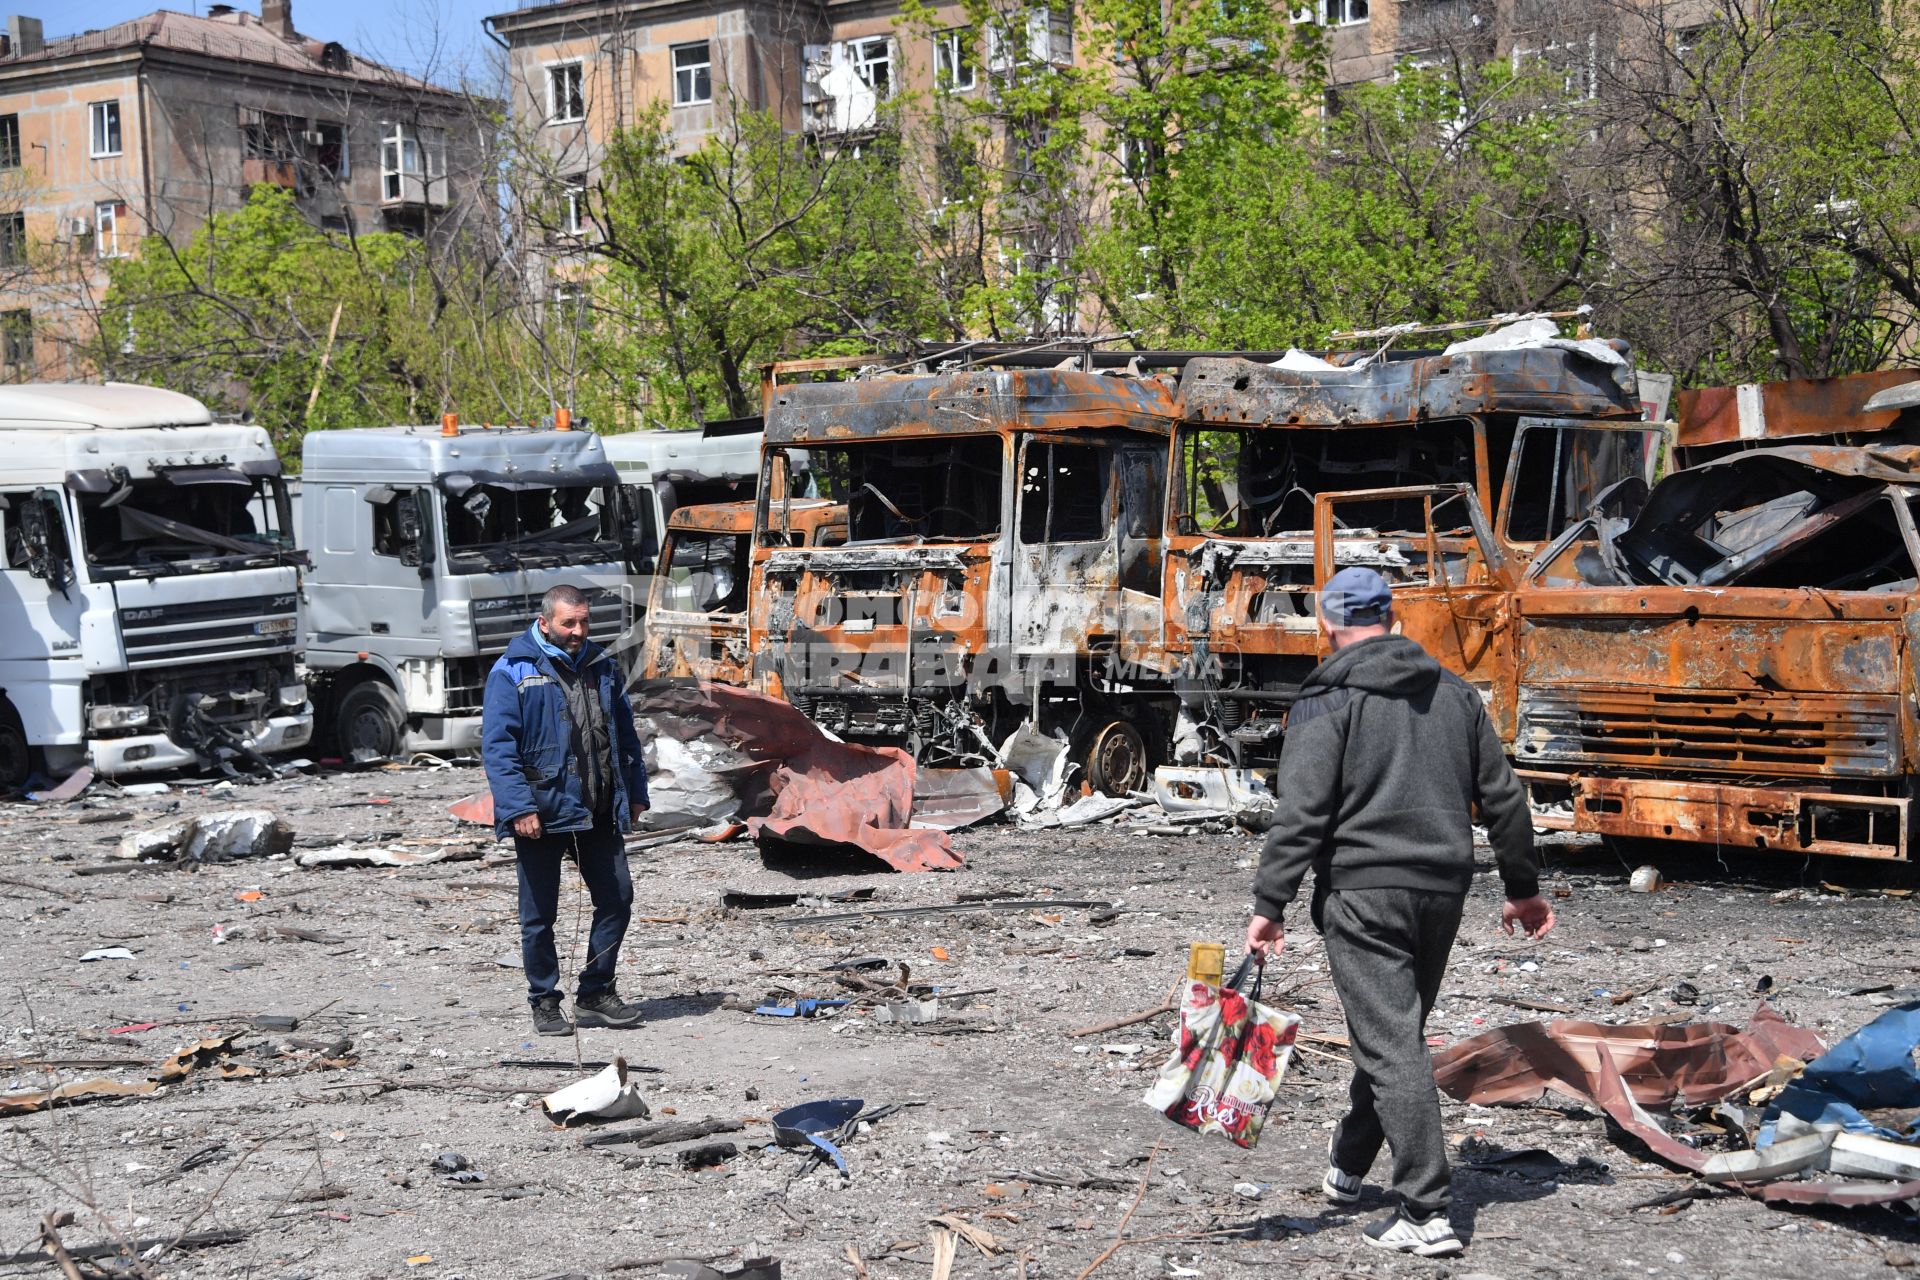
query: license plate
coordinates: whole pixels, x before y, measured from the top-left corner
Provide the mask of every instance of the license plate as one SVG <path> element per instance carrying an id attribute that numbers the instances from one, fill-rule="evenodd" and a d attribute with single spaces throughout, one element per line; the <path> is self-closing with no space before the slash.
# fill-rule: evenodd
<path id="1" fill-rule="evenodd" d="M 254 625 L 253 629 L 256 635 L 280 635 L 291 634 L 295 628 L 295 618 L 274 618 L 257 621 Z"/>

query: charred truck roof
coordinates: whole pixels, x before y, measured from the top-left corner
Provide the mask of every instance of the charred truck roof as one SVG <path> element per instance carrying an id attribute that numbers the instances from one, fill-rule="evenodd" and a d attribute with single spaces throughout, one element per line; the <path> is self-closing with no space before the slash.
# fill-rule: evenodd
<path id="1" fill-rule="evenodd" d="M 1169 379 L 1066 369 L 989 369 L 938 373 L 884 374 L 834 382 L 777 384 L 768 387 L 765 438 L 769 445 L 839 442 L 876 437 L 929 436 L 1011 431 L 1023 428 L 1118 428 L 1165 433 L 1176 415 L 1173 385 Z"/>
<path id="2" fill-rule="evenodd" d="M 1608 342 L 1603 344 L 1623 357 L 1617 364 L 1595 358 L 1582 349 L 1587 344 L 1417 355 L 1323 369 L 1282 367 L 1240 358 L 1197 358 L 1185 363 L 1178 393 L 1184 420 L 1225 425 L 1265 424 L 1328 427 L 1412 424 L 1433 419 L 1499 414 L 1639 418 L 1642 411 L 1633 367 L 1623 343 Z"/>

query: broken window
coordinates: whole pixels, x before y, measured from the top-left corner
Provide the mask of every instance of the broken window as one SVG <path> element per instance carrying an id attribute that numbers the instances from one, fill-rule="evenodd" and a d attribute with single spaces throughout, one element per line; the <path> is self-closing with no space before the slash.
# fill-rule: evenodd
<path id="1" fill-rule="evenodd" d="M 891 96 L 891 43 L 888 37 L 881 36 L 851 41 L 849 45 L 850 60 L 857 75 L 874 93 L 882 102 Z"/>
<path id="2" fill-rule="evenodd" d="M 1095 446 L 1061 444 L 1035 441 L 1027 446 L 1020 487 L 1020 540 L 1027 544 L 1099 541 L 1111 535 L 1109 514 L 1112 509 L 1107 452 Z"/>
<path id="3" fill-rule="evenodd" d="M 252 563 L 274 563 L 294 546 L 286 520 L 285 489 L 279 477 L 255 477 L 222 467 L 182 467 L 153 478 L 127 479 L 123 473 L 100 491 L 78 494 L 83 551 L 96 579 L 149 576 Z"/>
<path id="4" fill-rule="evenodd" d="M 35 366 L 32 314 L 30 309 L 22 308 L 0 312 L 0 361 L 7 375 L 31 374 Z"/>
<path id="5" fill-rule="evenodd" d="M 621 551 L 605 492 L 592 485 L 543 485 L 528 487 L 517 481 L 510 484 L 476 483 L 462 490 L 443 493 L 448 561 L 454 572 L 480 572 L 537 564 L 584 564 L 618 559 Z"/>
<path id="6" fill-rule="evenodd" d="M 1209 430 L 1183 432 L 1180 449 L 1181 466 L 1177 526 L 1182 533 L 1238 537 L 1309 536 L 1313 526 L 1313 496 L 1319 493 L 1406 486 L 1475 483 L 1474 434 L 1469 422 L 1449 420 L 1414 427 Z M 1339 520 L 1381 530 L 1402 532 L 1424 527 L 1424 506 L 1403 499 L 1341 504 Z"/>
<path id="7" fill-rule="evenodd" d="M 0 114 L 0 169 L 11 169 L 21 167 L 21 147 L 18 113 Z"/>
<path id="8" fill-rule="evenodd" d="M 1659 438 L 1658 432 L 1568 426 L 1523 428 L 1509 492 L 1506 536 L 1513 542 L 1543 542 L 1557 537 L 1573 524 L 1587 516 L 1597 496 L 1621 480 L 1634 476 L 1651 481 Z"/>
<path id="9" fill-rule="evenodd" d="M 322 175 L 329 180 L 344 180 L 351 176 L 350 155 L 346 129 L 341 123 L 321 121 L 304 137 L 312 148 L 313 162 Z"/>
<path id="10" fill-rule="evenodd" d="M 549 119 L 552 123 L 576 122 L 585 119 L 584 68 L 580 62 L 570 62 L 548 67 Z"/>
<path id="11" fill-rule="evenodd" d="M 664 575 L 666 586 L 659 606 L 669 611 L 703 613 L 745 613 L 747 600 L 749 540 L 745 534 L 708 533 L 679 530 L 672 532 Z"/>
<path id="12" fill-rule="evenodd" d="M 1840 591 L 1903 592 L 1916 589 L 1916 566 L 1894 504 L 1915 501 L 1911 492 L 1872 475 L 1820 466 L 1779 450 L 1746 454 L 1735 460 L 1675 473 L 1653 489 L 1639 512 L 1622 531 L 1602 530 L 1598 558 L 1620 578 L 1646 585 L 1732 586 Z"/>
<path id="13" fill-rule="evenodd" d="M 0 213 L 0 266 L 23 266 L 27 262 L 28 245 L 24 212 Z"/>
<path id="14" fill-rule="evenodd" d="M 937 32 L 934 38 L 936 88 L 946 92 L 963 92 L 973 89 L 977 83 L 977 67 L 974 50 L 975 41 L 974 28 L 960 27 Z"/>
<path id="15" fill-rule="evenodd" d="M 1002 442 L 997 436 L 962 437 L 876 440 L 848 446 L 807 447 L 807 460 L 820 496 L 849 506 L 849 543 L 990 539 L 1001 530 Z M 785 523 L 775 511 L 774 528 Z"/>
<path id="16" fill-rule="evenodd" d="M 299 141 L 303 132 L 303 121 L 291 116 L 247 110 L 243 113 L 242 134 L 243 158 L 275 162 L 291 162 L 299 153 Z"/>

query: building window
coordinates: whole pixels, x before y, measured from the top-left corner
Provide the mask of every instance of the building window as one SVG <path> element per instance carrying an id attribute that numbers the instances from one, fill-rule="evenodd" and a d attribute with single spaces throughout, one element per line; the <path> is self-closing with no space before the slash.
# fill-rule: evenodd
<path id="1" fill-rule="evenodd" d="M 0 115 L 0 169 L 18 168 L 21 163 L 21 151 L 18 118 L 17 114 Z"/>
<path id="2" fill-rule="evenodd" d="M 977 68 L 974 51 L 974 33 L 972 27 L 962 27 L 939 32 L 934 39 L 936 87 L 951 92 L 963 92 L 973 89 L 977 82 Z"/>
<path id="3" fill-rule="evenodd" d="M 0 266 L 19 266 L 25 264 L 27 257 L 27 244 L 24 212 L 16 211 L 0 215 Z"/>
<path id="4" fill-rule="evenodd" d="M 1512 67 L 1516 74 L 1537 70 L 1550 87 L 1557 87 L 1567 101 L 1591 100 L 1597 96 L 1598 75 L 1597 36 L 1591 33 L 1583 39 L 1550 43 L 1542 48 L 1515 47 L 1511 55 Z"/>
<path id="5" fill-rule="evenodd" d="M 672 47 L 673 76 L 673 105 L 678 106 L 703 104 L 712 101 L 711 55 L 710 43 L 704 41 Z"/>
<path id="6" fill-rule="evenodd" d="M 120 219 L 126 215 L 126 204 L 116 201 L 104 201 L 96 204 L 94 215 L 95 248 L 96 256 L 100 258 L 118 257 L 121 251 L 118 240 L 118 226 Z"/>
<path id="7" fill-rule="evenodd" d="M 563 228 L 566 233 L 577 236 L 583 234 L 588 226 L 586 174 L 569 177 L 563 193 Z"/>
<path id="8" fill-rule="evenodd" d="M 438 129 L 421 129 L 398 123 L 389 123 L 384 128 L 382 146 L 382 198 L 386 201 L 428 202 L 434 193 L 429 190 L 431 183 L 445 177 L 444 134 Z"/>
<path id="9" fill-rule="evenodd" d="M 849 45 L 852 65 L 863 82 L 874 91 L 877 98 L 884 100 L 890 96 L 891 72 L 891 43 L 889 38 L 882 36 L 851 41 Z"/>
<path id="10" fill-rule="evenodd" d="M 1677 58 L 1683 61 L 1691 59 L 1709 34 L 1709 26 L 1704 24 L 1676 29 L 1673 36 L 1673 49 Z"/>
<path id="11" fill-rule="evenodd" d="M 1321 20 L 1324 25 L 1331 26 L 1352 25 L 1369 21 L 1369 0 L 1321 0 Z"/>
<path id="12" fill-rule="evenodd" d="M 314 164 L 326 178 L 337 181 L 348 179 L 351 175 L 350 155 L 346 127 L 339 123 L 319 121 L 312 130 L 307 132 L 304 139 L 311 148 Z"/>
<path id="13" fill-rule="evenodd" d="M 96 158 L 120 155 L 122 151 L 122 137 L 120 103 L 116 100 L 90 104 L 90 118 L 91 156 Z"/>
<path id="14" fill-rule="evenodd" d="M 31 310 L 17 309 L 0 313 L 0 357 L 9 373 L 30 372 L 34 365 L 34 351 Z"/>
<path id="15" fill-rule="evenodd" d="M 553 123 L 577 122 L 585 119 L 586 112 L 583 63 L 575 62 L 548 67 L 549 117 Z"/>

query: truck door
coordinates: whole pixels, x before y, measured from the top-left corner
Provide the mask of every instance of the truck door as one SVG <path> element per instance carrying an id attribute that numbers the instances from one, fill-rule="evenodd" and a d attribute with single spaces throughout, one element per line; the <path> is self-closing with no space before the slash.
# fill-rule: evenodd
<path id="1" fill-rule="evenodd" d="M 1480 690 L 1503 737 L 1512 731 L 1516 675 L 1511 622 L 1512 573 L 1472 486 L 1460 484 L 1318 494 L 1314 500 L 1315 596 L 1337 569 L 1359 563 L 1375 568 L 1392 583 L 1397 630 L 1420 643 L 1436 660 Z"/>
<path id="2" fill-rule="evenodd" d="M 1523 417 L 1518 422 L 1495 525 L 1506 546 L 1536 550 L 1588 515 L 1596 499 L 1623 479 L 1637 478 L 1651 486 L 1664 459 L 1668 436 L 1665 424 Z"/>
<path id="3" fill-rule="evenodd" d="M 58 723 L 53 694 L 54 673 L 49 664 L 58 659 L 77 661 L 81 657 L 84 602 L 76 570 L 62 496 L 49 488 L 0 491 L 0 633 L 8 637 L 4 653 L 0 653 L 0 687 L 19 715 L 29 743 L 44 744 L 62 732 L 73 734 L 79 725 Z M 76 664 L 72 682 L 80 680 Z"/>
<path id="4" fill-rule="evenodd" d="M 1165 442 L 1154 437 L 1036 434 L 1023 437 L 1019 449 L 1015 542 L 1013 558 L 1011 624 L 1016 652 L 1051 654 L 1063 661 L 1095 651 L 1133 661 L 1154 660 L 1163 642 L 1161 523 L 1165 484 Z"/>

